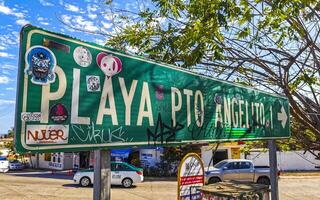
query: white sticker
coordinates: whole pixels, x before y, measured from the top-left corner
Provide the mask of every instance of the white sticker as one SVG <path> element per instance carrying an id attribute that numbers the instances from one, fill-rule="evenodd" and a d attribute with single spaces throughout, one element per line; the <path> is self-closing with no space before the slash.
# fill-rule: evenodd
<path id="1" fill-rule="evenodd" d="M 82 46 L 78 46 L 80 47 L 76 47 L 73 53 L 73 55 L 75 62 L 79 65 L 83 67 L 88 67 L 92 62 L 92 56 L 89 50 L 86 48 Z"/>
<path id="2" fill-rule="evenodd" d="M 69 125 L 27 125 L 26 132 L 26 144 L 42 144 L 46 145 L 53 144 L 67 144 L 68 142 Z"/>
<path id="3" fill-rule="evenodd" d="M 41 119 L 41 112 L 24 112 L 22 113 L 21 114 L 21 120 L 24 121 L 40 121 Z"/>
<path id="4" fill-rule="evenodd" d="M 100 77 L 98 76 L 88 75 L 87 77 L 86 75 L 87 91 L 91 92 L 95 92 L 100 91 Z"/>

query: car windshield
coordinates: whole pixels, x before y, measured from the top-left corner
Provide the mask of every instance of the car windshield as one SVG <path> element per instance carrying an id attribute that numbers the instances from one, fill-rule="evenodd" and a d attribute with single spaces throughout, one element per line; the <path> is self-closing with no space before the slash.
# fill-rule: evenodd
<path id="1" fill-rule="evenodd" d="M 226 161 L 221 161 L 213 166 L 215 167 L 213 168 L 220 168 L 226 164 L 228 162 Z"/>

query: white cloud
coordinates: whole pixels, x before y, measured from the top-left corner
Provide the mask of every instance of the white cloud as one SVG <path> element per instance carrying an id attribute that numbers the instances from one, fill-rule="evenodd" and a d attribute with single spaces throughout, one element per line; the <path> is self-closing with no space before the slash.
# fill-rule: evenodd
<path id="1" fill-rule="evenodd" d="M 118 16 L 118 14 L 114 14 L 110 12 L 106 12 L 108 13 L 105 13 L 104 18 L 110 21 L 111 21 Z"/>
<path id="2" fill-rule="evenodd" d="M 37 20 L 40 21 L 44 21 L 48 19 L 43 17 L 42 17 L 38 17 Z"/>
<path id="3" fill-rule="evenodd" d="M 98 26 L 97 26 L 91 21 L 89 21 L 85 19 L 81 16 L 71 16 L 73 17 L 66 15 L 62 15 L 61 17 L 63 22 L 72 27 L 76 29 L 84 30 L 87 31 L 94 32 L 99 30 Z"/>
<path id="4" fill-rule="evenodd" d="M 80 9 L 78 9 L 80 8 L 76 6 L 71 4 L 65 4 L 66 11 L 67 10 L 73 12 L 79 12 Z"/>
<path id="5" fill-rule="evenodd" d="M 1 64 L 0 67 L 0 68 L 10 70 L 15 70 L 17 67 L 15 65 L 6 63 L 5 64 Z"/>
<path id="6" fill-rule="evenodd" d="M 6 47 L 0 45 L 0 50 L 6 50 Z"/>
<path id="7" fill-rule="evenodd" d="M 7 86 L 6 90 L 12 91 L 16 89 L 12 87 L 8 87 Z"/>
<path id="8" fill-rule="evenodd" d="M 46 22 L 41 21 L 40 24 L 48 26 L 46 25 L 50 25 L 48 24 L 50 23 Z"/>
<path id="9" fill-rule="evenodd" d="M 71 23 L 71 16 L 65 15 L 60 16 L 62 17 L 62 20 L 63 22 L 68 24 Z"/>
<path id="10" fill-rule="evenodd" d="M 87 8 L 88 12 L 92 12 L 97 11 L 99 7 L 96 5 L 88 5 Z"/>
<path id="11" fill-rule="evenodd" d="M 0 76 L 0 84 L 5 84 L 9 83 L 10 79 L 6 76 Z"/>
<path id="12" fill-rule="evenodd" d="M 87 6 L 87 12 L 88 12 L 87 16 L 91 19 L 93 20 L 97 18 L 99 16 L 94 12 L 97 11 L 99 7 L 97 7 L 99 6 L 94 4 L 90 4 L 88 5 Z"/>
<path id="13" fill-rule="evenodd" d="M 6 52 L 0 52 L 0 57 L 10 58 L 14 58 L 14 55 L 10 54 Z"/>
<path id="14" fill-rule="evenodd" d="M 110 29 L 108 28 L 112 27 L 112 23 L 108 23 L 101 21 L 101 23 L 105 29 Z"/>
<path id="15" fill-rule="evenodd" d="M 15 104 L 15 101 L 13 100 L 0 99 L 0 105 L 11 104 Z"/>
<path id="16" fill-rule="evenodd" d="M 93 20 L 97 18 L 97 14 L 88 14 L 88 17 Z"/>
<path id="17" fill-rule="evenodd" d="M 22 25 L 22 26 L 27 24 L 30 23 L 28 20 L 22 19 L 18 19 L 16 22 L 16 24 L 21 25 Z"/>
<path id="18" fill-rule="evenodd" d="M 40 0 L 40 4 L 44 6 L 54 6 L 54 4 L 49 2 L 45 0 Z"/>
<path id="19" fill-rule="evenodd" d="M 100 45 L 105 45 L 106 42 L 104 41 L 106 40 L 98 39 L 93 40 L 96 41 L 94 42 Z"/>
<path id="20" fill-rule="evenodd" d="M 20 12 L 16 12 L 16 10 L 14 9 L 12 9 L 4 5 L 4 2 L 1 2 L 0 5 L 0 13 L 2 13 L 6 15 L 11 15 L 15 16 L 19 18 L 23 18 L 24 16 L 24 14 Z"/>

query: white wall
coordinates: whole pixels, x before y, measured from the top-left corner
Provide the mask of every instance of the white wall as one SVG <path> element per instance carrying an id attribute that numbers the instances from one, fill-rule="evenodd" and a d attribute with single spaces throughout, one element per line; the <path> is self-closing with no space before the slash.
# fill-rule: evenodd
<path id="1" fill-rule="evenodd" d="M 1 155 L 0 156 L 1 156 L 5 157 L 9 155 L 9 151 L 11 150 L 4 148 L 2 149 L 0 149 Z"/>
<path id="2" fill-rule="evenodd" d="M 61 152 L 63 153 L 52 153 L 51 156 L 51 161 L 45 161 L 44 158 L 45 153 L 39 154 L 39 168 L 46 169 L 64 170 L 73 168 L 73 154 L 71 153 L 65 153 Z M 33 156 L 31 156 L 33 167 L 36 167 L 37 157 L 36 159 L 36 154 Z M 53 157 L 55 157 L 55 162 L 53 162 Z M 60 157 L 60 162 L 58 162 L 58 157 Z"/>
<path id="3" fill-rule="evenodd" d="M 320 160 L 316 160 L 314 156 L 310 153 L 302 154 L 305 152 L 301 151 L 290 151 L 288 152 L 277 152 L 277 158 L 278 166 L 280 170 L 284 171 L 307 170 L 320 170 L 316 168 L 314 167 L 316 166 L 320 166 Z M 268 165 L 269 167 L 269 152 L 258 152 L 254 151 L 256 152 L 251 152 L 247 157 L 247 159 L 253 160 L 254 164 L 257 165 Z M 241 156 L 244 157 L 244 155 Z"/>
<path id="4" fill-rule="evenodd" d="M 39 168 L 47 169 L 50 168 L 49 165 L 49 161 L 45 161 L 44 158 L 44 153 L 40 154 L 39 155 Z M 36 167 L 37 159 L 36 154 L 33 156 L 31 156 L 31 160 L 32 160 L 33 167 Z"/>
<path id="5" fill-rule="evenodd" d="M 216 147 L 207 146 L 203 146 L 202 148 L 201 146 L 201 157 L 203 161 L 204 166 L 206 167 L 208 166 L 210 161 L 212 157 L 212 149 Z M 231 158 L 231 152 L 229 147 L 220 147 L 216 150 L 219 151 L 223 150 L 221 151 L 223 151 L 227 150 L 228 158 Z"/>

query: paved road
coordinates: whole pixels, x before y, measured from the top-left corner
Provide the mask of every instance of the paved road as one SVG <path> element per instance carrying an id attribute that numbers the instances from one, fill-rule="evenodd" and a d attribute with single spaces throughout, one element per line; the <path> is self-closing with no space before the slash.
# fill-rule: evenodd
<path id="1" fill-rule="evenodd" d="M 3 200 L 61 200 L 59 199 L 69 200 L 92 199 L 92 188 L 82 188 L 72 183 L 71 177 L 63 175 L 53 175 L 49 173 L 32 173 L 9 174 L 0 174 L 0 199 Z M 130 189 L 126 189 L 119 187 L 112 187 L 111 196 L 112 194 L 112 200 L 122 200 L 126 199 L 131 200 L 176 200 L 176 189 L 177 185 L 176 181 L 146 181 L 146 182 L 139 184 L 135 187 Z M 306 177 L 293 177 L 287 176 L 280 179 L 279 185 L 280 187 L 280 200 L 316 200 L 320 199 L 320 176 Z"/>

